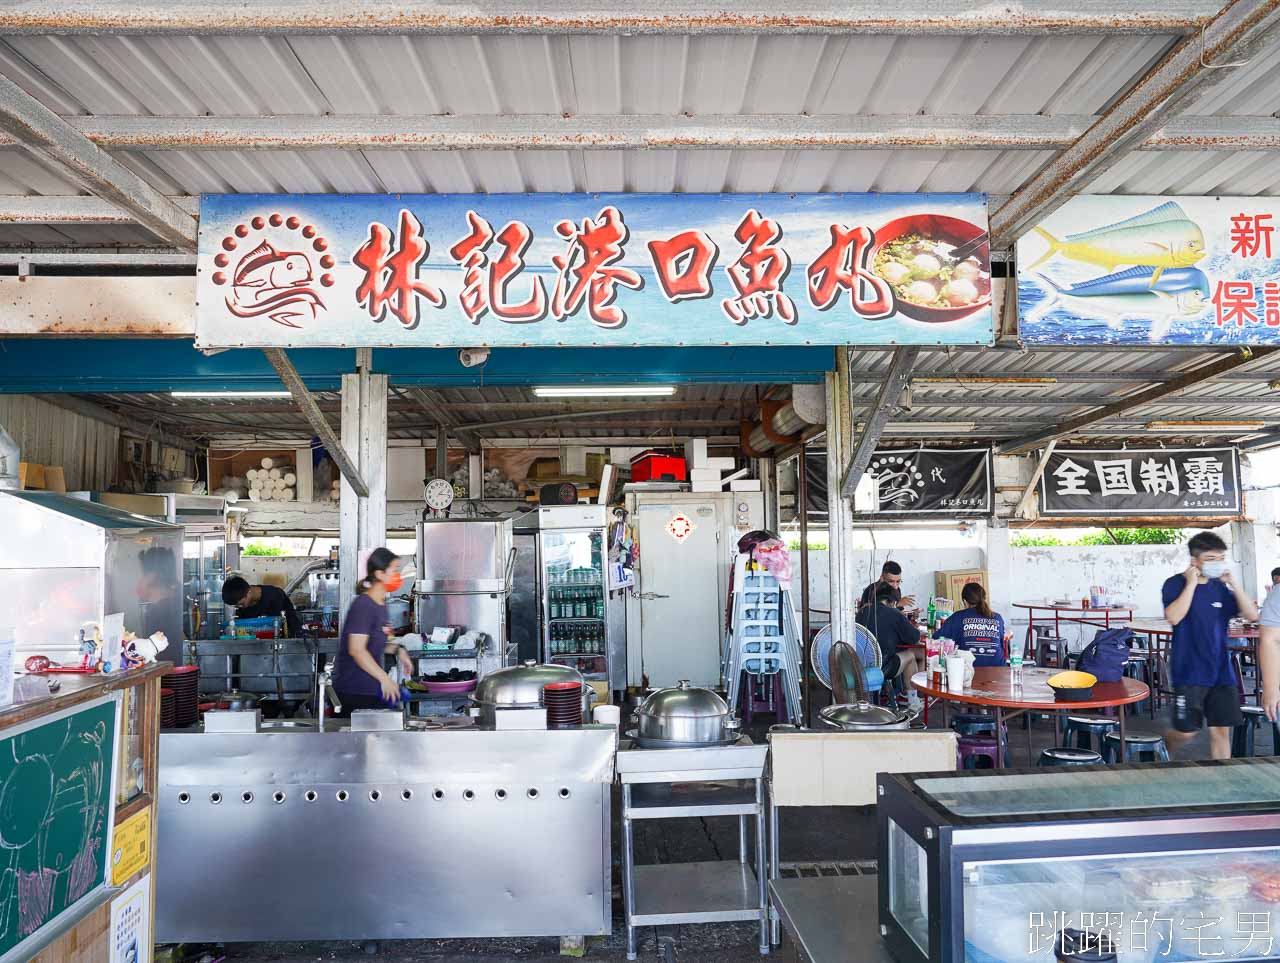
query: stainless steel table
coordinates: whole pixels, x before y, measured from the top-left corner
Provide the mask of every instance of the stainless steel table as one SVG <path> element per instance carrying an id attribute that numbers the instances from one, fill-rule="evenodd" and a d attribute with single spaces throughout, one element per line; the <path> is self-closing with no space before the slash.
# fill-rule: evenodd
<path id="1" fill-rule="evenodd" d="M 840 876 L 772 880 L 769 884 L 771 899 L 802 960 L 812 963 L 845 963 L 856 960 L 860 963 L 894 963 L 878 932 L 878 882 L 875 876 Z"/>

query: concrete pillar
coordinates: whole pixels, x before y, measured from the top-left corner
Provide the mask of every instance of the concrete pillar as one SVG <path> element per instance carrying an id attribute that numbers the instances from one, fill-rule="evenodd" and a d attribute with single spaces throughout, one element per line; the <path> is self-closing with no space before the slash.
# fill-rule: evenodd
<path id="1" fill-rule="evenodd" d="M 858 594 L 863 586 L 859 584 L 853 549 L 853 525 L 851 500 L 839 497 L 840 484 L 852 453 L 852 435 L 853 423 L 850 399 L 849 364 L 847 348 L 839 347 L 837 351 L 836 371 L 826 373 L 827 429 L 826 437 L 828 492 L 830 599 L 832 635 L 834 640 L 852 641 L 855 636 L 856 607 Z"/>
<path id="2" fill-rule="evenodd" d="M 1280 515 L 1280 491 L 1268 489 L 1245 491 L 1246 520 L 1231 523 L 1232 554 L 1234 562 L 1238 564 L 1244 590 L 1252 597 L 1260 601 L 1265 597 L 1271 586 L 1270 570 L 1280 565 L 1280 533 L 1277 528 L 1277 520 Z"/>
<path id="3" fill-rule="evenodd" d="M 991 605 L 994 610 L 1001 613 L 1008 625 L 1018 613 L 1012 608 L 1014 583 L 1010 537 L 1011 533 L 1006 521 L 1002 519 L 991 519 L 986 525 L 985 567 L 987 571 Z"/>
<path id="4" fill-rule="evenodd" d="M 369 498 L 358 498 L 344 476 L 340 493 L 340 546 L 339 550 L 340 588 L 343 612 L 354 596 L 357 581 L 364 576 L 362 559 L 365 552 L 386 544 L 386 478 L 388 377 L 370 373 L 367 353 L 361 352 L 358 358 L 358 373 L 342 376 L 341 442 L 368 485 Z"/>

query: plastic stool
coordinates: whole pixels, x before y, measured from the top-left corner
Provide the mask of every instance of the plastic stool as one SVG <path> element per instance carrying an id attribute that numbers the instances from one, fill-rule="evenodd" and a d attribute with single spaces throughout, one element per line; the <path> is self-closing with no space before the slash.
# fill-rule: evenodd
<path id="1" fill-rule="evenodd" d="M 1103 763 L 1101 755 L 1093 750 L 1070 747 L 1056 747 L 1043 750 L 1036 765 L 1043 767 L 1066 767 L 1096 765 Z"/>
<path id="2" fill-rule="evenodd" d="M 1099 750 L 1103 747 L 1103 739 L 1117 728 L 1119 722 L 1112 718 L 1092 716 L 1069 716 L 1064 723 L 1063 734 L 1063 746 L 1070 746 L 1072 734 L 1076 737 L 1075 747 L 1084 750 L 1093 750 L 1093 738 L 1096 737 Z"/>
<path id="3" fill-rule="evenodd" d="M 1150 664 L 1145 657 L 1131 657 L 1125 661 L 1122 671 L 1125 677 L 1144 682 L 1150 689 L 1154 688 Z M 1132 706 L 1133 710 L 1137 712 L 1150 703 L 1150 695 Z M 1150 706 L 1152 714 L 1154 718 L 1154 707 Z"/>
<path id="4" fill-rule="evenodd" d="M 957 743 L 958 769 L 996 768 L 997 741 L 994 736 L 965 735 L 960 737 Z M 978 763 L 985 758 L 990 764 L 984 767 Z"/>
<path id="5" fill-rule="evenodd" d="M 1140 735 L 1128 734 L 1125 741 L 1124 762 L 1139 762 L 1143 761 L 1166 762 L 1170 759 L 1163 737 L 1159 735 Z M 1107 763 L 1114 763 L 1118 754 L 1120 740 L 1118 733 L 1112 732 L 1105 735 L 1103 751 L 1104 758 Z M 1150 757 L 1148 761 L 1142 757 Z"/>
<path id="6" fill-rule="evenodd" d="M 961 736 L 982 735 L 995 735 L 995 721 L 994 716 L 976 713 L 957 713 L 952 715 L 950 727 Z"/>
<path id="7" fill-rule="evenodd" d="M 1251 757 L 1255 754 L 1256 733 L 1260 725 L 1267 720 L 1263 708 L 1258 706 L 1241 706 L 1241 711 L 1244 717 L 1243 722 L 1233 728 L 1231 753 L 1233 758 L 1246 758 Z"/>
<path id="8" fill-rule="evenodd" d="M 1041 635 L 1036 641 L 1036 664 L 1040 666 L 1055 666 L 1062 667 L 1067 653 L 1067 644 L 1065 639 L 1048 635 Z"/>

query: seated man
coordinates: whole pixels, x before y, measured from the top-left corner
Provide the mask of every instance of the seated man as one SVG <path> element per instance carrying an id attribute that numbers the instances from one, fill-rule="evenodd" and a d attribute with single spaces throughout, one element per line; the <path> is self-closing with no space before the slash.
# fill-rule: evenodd
<path id="1" fill-rule="evenodd" d="M 895 681 L 900 678 L 907 682 L 920 668 L 917 650 L 904 648 L 900 651 L 899 646 L 915 645 L 920 643 L 921 637 L 919 631 L 896 607 L 896 591 L 892 586 L 882 583 L 876 588 L 875 603 L 858 614 L 857 621 L 869 630 L 875 636 L 880 648 L 882 657 L 881 669 L 886 680 Z"/>
<path id="2" fill-rule="evenodd" d="M 284 591 L 274 586 L 266 585 L 251 585 L 242 577 L 232 576 L 223 583 L 222 597 L 225 604 L 236 608 L 236 618 L 247 618 L 284 616 L 287 628 L 286 638 L 300 638 L 302 633 L 300 620 L 290 599 Z"/>
<path id="3" fill-rule="evenodd" d="M 888 586 L 893 590 L 891 600 L 893 605 L 900 610 L 910 610 L 915 608 L 915 600 L 913 596 L 902 597 L 901 586 L 903 579 L 901 564 L 891 560 L 887 560 L 883 563 L 881 575 L 878 580 L 869 584 L 861 594 L 858 607 L 859 611 L 863 611 L 872 607 L 879 587 Z"/>

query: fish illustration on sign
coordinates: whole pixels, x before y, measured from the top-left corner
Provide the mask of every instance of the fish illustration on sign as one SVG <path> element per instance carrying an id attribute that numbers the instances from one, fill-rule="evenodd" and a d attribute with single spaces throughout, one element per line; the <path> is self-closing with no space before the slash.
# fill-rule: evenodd
<path id="1" fill-rule="evenodd" d="M 1115 223 L 1088 231 L 1057 238 L 1038 225 L 1034 230 L 1050 244 L 1048 250 L 1026 270 L 1032 270 L 1057 255 L 1076 261 L 1113 269 L 1126 265 L 1153 268 L 1146 272 L 1153 290 L 1165 269 L 1191 267 L 1207 254 L 1203 232 L 1197 224 L 1190 220 L 1179 204 L 1171 201 L 1159 205 L 1146 212 Z"/>
<path id="2" fill-rule="evenodd" d="M 1046 299 L 1036 310 L 1031 320 L 1037 320 L 1060 306 L 1080 317 L 1099 317 L 1117 324 L 1130 317 L 1152 321 L 1151 340 L 1161 340 L 1175 319 L 1196 317 L 1209 307 L 1210 285 L 1208 277 L 1197 268 L 1174 268 L 1164 271 L 1155 281 L 1145 266 L 1132 268 L 1067 286 L 1060 285 L 1043 274 L 1032 274 L 1046 294 Z"/>
<path id="3" fill-rule="evenodd" d="M 278 251 L 264 239 L 260 244 L 241 258 L 232 277 L 231 292 L 226 299 L 227 309 L 238 317 L 247 318 L 266 315 L 286 327 L 300 328 L 297 320 L 308 316 L 314 318 L 317 307 L 324 307 L 323 302 L 309 285 L 314 276 L 309 256 L 301 251 Z"/>

